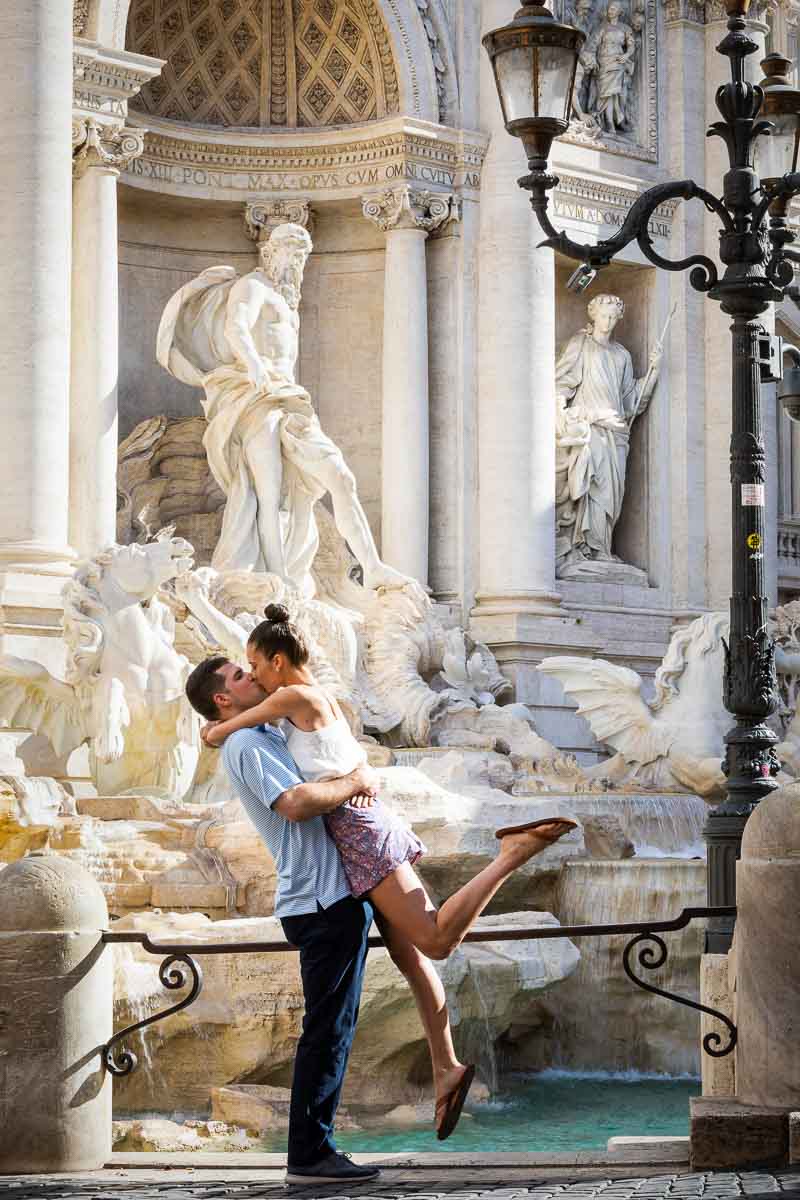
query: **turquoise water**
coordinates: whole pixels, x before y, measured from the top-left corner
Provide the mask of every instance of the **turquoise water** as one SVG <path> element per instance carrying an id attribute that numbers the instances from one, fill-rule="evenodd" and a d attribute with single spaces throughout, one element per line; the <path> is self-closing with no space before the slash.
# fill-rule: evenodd
<path id="1" fill-rule="evenodd" d="M 600 1074 L 578 1076 L 554 1071 L 515 1079 L 504 1094 L 490 1102 L 469 1107 L 452 1136 L 444 1142 L 438 1142 L 430 1126 L 383 1132 L 376 1130 L 336 1134 L 339 1148 L 352 1152 L 565 1152 L 606 1147 L 608 1137 L 641 1135 L 684 1136 L 689 1132 L 689 1096 L 701 1094 L 699 1080 Z"/>

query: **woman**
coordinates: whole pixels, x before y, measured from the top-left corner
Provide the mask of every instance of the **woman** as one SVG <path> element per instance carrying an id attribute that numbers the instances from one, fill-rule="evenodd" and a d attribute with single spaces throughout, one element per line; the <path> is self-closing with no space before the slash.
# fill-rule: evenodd
<path id="1" fill-rule="evenodd" d="M 443 986 L 430 959 L 444 959 L 453 951 L 510 873 L 577 825 L 574 821 L 557 818 L 496 831 L 501 844 L 496 860 L 436 909 L 412 867 L 426 848 L 411 830 L 374 797 L 359 797 L 325 816 L 326 826 L 337 847 L 353 896 L 368 895 L 387 950 L 412 987 L 431 1053 L 436 1097 L 435 1121 L 438 1139 L 443 1140 L 454 1130 L 474 1075 L 474 1066 L 460 1063 L 454 1050 Z M 210 723 L 203 730 L 204 741 L 217 746 L 237 730 L 280 721 L 291 753 L 301 774 L 308 782 L 343 777 L 366 762 L 366 754 L 353 735 L 336 701 L 320 689 L 308 668 L 308 651 L 302 632 L 290 622 L 287 608 L 271 604 L 265 611 L 266 619 L 251 633 L 246 650 L 253 677 L 268 695 L 265 701 L 227 721 Z"/>

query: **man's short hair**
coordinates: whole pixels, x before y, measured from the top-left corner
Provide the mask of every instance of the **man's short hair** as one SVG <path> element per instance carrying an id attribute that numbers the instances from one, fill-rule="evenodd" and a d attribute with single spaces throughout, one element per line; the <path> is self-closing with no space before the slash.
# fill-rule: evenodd
<path id="1" fill-rule="evenodd" d="M 221 668 L 227 665 L 230 660 L 224 656 L 215 656 L 204 661 L 195 668 L 188 678 L 185 687 L 186 696 L 194 709 L 209 721 L 217 720 L 221 717 L 213 696 L 217 693 L 228 691 L 225 677 L 219 673 Z"/>

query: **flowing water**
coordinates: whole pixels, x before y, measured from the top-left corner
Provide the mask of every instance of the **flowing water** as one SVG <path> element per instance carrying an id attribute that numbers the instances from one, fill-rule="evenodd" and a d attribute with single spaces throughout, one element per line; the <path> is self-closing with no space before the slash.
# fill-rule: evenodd
<path id="1" fill-rule="evenodd" d="M 439 1152 L 443 1153 L 540 1152 L 559 1153 L 590 1149 L 604 1149 L 612 1136 L 688 1136 L 689 1097 L 700 1094 L 700 1081 L 689 1077 L 680 1079 L 633 1074 L 545 1072 L 535 1076 L 519 1076 L 508 1081 L 502 1093 L 489 1103 L 468 1106 L 454 1134 L 446 1142 L 438 1142 L 430 1124 L 400 1129 L 374 1128 L 337 1134 L 339 1148 L 351 1152 Z M 285 1133 L 262 1139 L 258 1150 L 285 1151 Z"/>
<path id="2" fill-rule="evenodd" d="M 622 955 L 628 936 L 581 938 L 581 962 L 573 975 L 554 989 L 549 998 L 553 1021 L 550 1039 L 539 1039 L 538 1061 L 512 1063 L 512 1065 L 693 1074 L 699 1073 L 699 1013 L 637 988 L 623 972 Z M 621 861 L 576 861 L 566 864 L 559 881 L 557 914 L 563 925 L 620 923 L 665 919 L 677 916 L 684 908 L 706 904 L 706 869 L 703 861 L 661 858 L 648 860 L 635 858 Z M 699 961 L 702 945 L 703 922 L 694 922 L 687 929 L 663 935 L 669 955 L 662 969 L 648 971 L 631 962 L 638 975 L 658 987 L 697 1000 L 699 984 Z"/>

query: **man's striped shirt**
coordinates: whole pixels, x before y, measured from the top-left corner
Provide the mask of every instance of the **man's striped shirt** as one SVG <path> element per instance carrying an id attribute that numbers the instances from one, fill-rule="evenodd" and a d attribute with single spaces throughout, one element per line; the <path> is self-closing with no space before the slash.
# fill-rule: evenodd
<path id="1" fill-rule="evenodd" d="M 284 792 L 304 781 L 288 749 L 283 733 L 274 726 L 264 725 L 253 729 L 239 730 L 226 739 L 223 749 L 223 761 L 249 817 L 275 859 L 278 878 L 274 913 L 279 918 L 316 913 L 319 906 L 326 908 L 351 894 L 337 849 L 329 836 L 322 817 L 291 823 L 274 810 L 273 805 Z"/>

